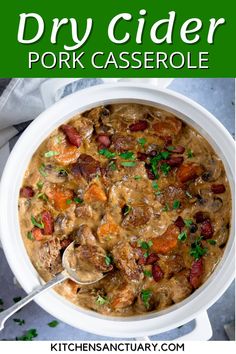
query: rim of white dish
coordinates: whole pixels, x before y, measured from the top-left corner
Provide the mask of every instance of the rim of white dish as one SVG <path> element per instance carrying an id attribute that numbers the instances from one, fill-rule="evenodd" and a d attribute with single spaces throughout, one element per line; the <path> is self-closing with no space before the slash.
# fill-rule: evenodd
<path id="1" fill-rule="evenodd" d="M 25 249 L 19 228 L 17 206 L 19 189 L 26 169 L 33 153 L 39 145 L 57 126 L 75 115 L 102 104 L 134 102 L 161 107 L 175 114 L 198 130 L 211 144 L 224 162 L 231 189 L 232 199 L 232 222 L 230 236 L 222 259 L 209 279 L 197 290 L 185 300 L 162 311 L 139 316 L 122 318 L 118 317 L 107 317 L 79 307 L 71 303 L 52 290 L 46 292 L 37 297 L 35 301 L 48 312 L 63 321 L 77 328 L 100 335 L 128 338 L 157 334 L 177 327 L 197 317 L 199 313 L 207 309 L 223 294 L 234 278 L 234 199 L 234 141 L 226 129 L 211 113 L 195 102 L 178 93 L 165 89 L 158 89 L 149 85 L 126 83 L 118 83 L 114 84 L 104 84 L 79 91 L 61 100 L 46 110 L 34 120 L 20 137 L 11 153 L 4 170 L 0 188 L 0 231 L 3 248 L 9 264 L 17 279 L 26 292 L 30 292 L 35 287 L 40 284 L 40 278 L 30 261 Z"/>

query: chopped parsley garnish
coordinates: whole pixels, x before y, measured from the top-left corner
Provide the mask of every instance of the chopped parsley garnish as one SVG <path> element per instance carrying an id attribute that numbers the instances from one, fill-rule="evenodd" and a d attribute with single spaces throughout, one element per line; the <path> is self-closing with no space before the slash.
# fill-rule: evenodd
<path id="1" fill-rule="evenodd" d="M 108 165 L 109 169 L 113 171 L 117 170 L 117 167 L 115 161 L 110 161 Z"/>
<path id="2" fill-rule="evenodd" d="M 157 191 L 158 189 L 159 191 L 159 187 L 157 182 L 155 181 L 153 181 L 152 184 L 153 189 Z"/>
<path id="3" fill-rule="evenodd" d="M 146 308 L 149 309 L 150 305 L 149 302 L 152 295 L 152 294 L 151 290 L 147 289 L 143 290 L 141 292 L 141 298 Z"/>
<path id="4" fill-rule="evenodd" d="M 190 198 L 192 198 L 192 196 L 187 190 L 185 194 Z"/>
<path id="5" fill-rule="evenodd" d="M 57 137 L 56 135 L 56 142 L 57 144 L 61 144 L 62 142 L 62 137 L 58 135 Z"/>
<path id="6" fill-rule="evenodd" d="M 165 212 L 169 211 L 169 205 L 170 204 L 166 203 L 164 208 L 161 210 Z"/>
<path id="7" fill-rule="evenodd" d="M 75 203 L 78 204 L 82 204 L 83 202 L 84 201 L 80 198 L 79 197 L 75 197 L 74 200 Z"/>
<path id="8" fill-rule="evenodd" d="M 152 272 L 148 270 L 143 270 L 144 275 L 148 277 L 152 277 Z"/>
<path id="9" fill-rule="evenodd" d="M 143 255 L 144 258 L 147 258 L 149 256 L 149 252 L 145 252 Z"/>
<path id="10" fill-rule="evenodd" d="M 41 229 L 45 228 L 44 227 L 44 223 L 36 220 L 33 215 L 32 217 L 31 215 L 31 221 L 33 225 Z"/>
<path id="11" fill-rule="evenodd" d="M 179 209 L 180 205 L 180 201 L 178 200 L 174 200 L 173 203 L 173 209 Z"/>
<path id="12" fill-rule="evenodd" d="M 189 158 L 191 158 L 195 155 L 193 155 L 193 151 L 190 149 L 188 149 L 187 152 L 187 157 Z"/>
<path id="13" fill-rule="evenodd" d="M 133 177 L 135 178 L 133 179 L 137 180 L 141 180 L 142 178 L 142 177 L 138 175 Z"/>
<path id="14" fill-rule="evenodd" d="M 165 160 L 169 157 L 170 153 L 168 151 L 164 151 L 160 153 L 163 160 L 164 159 Z"/>
<path id="15" fill-rule="evenodd" d="M 215 241 L 217 240 L 209 239 L 208 238 L 207 242 L 212 245 L 216 245 L 217 242 Z"/>
<path id="16" fill-rule="evenodd" d="M 144 146 L 147 142 L 148 141 L 144 138 L 140 138 L 137 140 L 139 144 L 143 147 L 144 147 Z"/>
<path id="17" fill-rule="evenodd" d="M 97 304 L 102 305 L 106 304 L 107 302 L 107 297 L 106 296 L 102 297 L 101 295 L 98 295 L 96 301 Z"/>
<path id="18" fill-rule="evenodd" d="M 48 325 L 49 327 L 54 328 L 59 325 L 59 322 L 56 320 L 54 320 L 48 323 Z"/>
<path id="19" fill-rule="evenodd" d="M 37 198 L 42 200 L 47 201 L 48 199 L 48 198 L 45 193 L 38 193 L 36 196 Z"/>
<path id="20" fill-rule="evenodd" d="M 18 323 L 19 326 L 23 326 L 21 325 L 25 324 L 25 320 L 18 319 L 14 318 L 13 321 L 17 323 Z"/>
<path id="21" fill-rule="evenodd" d="M 38 181 L 37 184 L 38 189 L 40 189 L 41 190 L 44 184 L 42 181 Z"/>
<path id="22" fill-rule="evenodd" d="M 173 146 L 168 146 L 166 149 L 169 151 L 172 151 L 176 148 Z"/>
<path id="23" fill-rule="evenodd" d="M 109 159 L 111 159 L 115 157 L 116 155 L 116 153 L 112 152 L 111 152 L 107 149 L 101 149 L 100 151 L 99 149 L 99 154 L 104 156 Z"/>
<path id="24" fill-rule="evenodd" d="M 128 160 L 126 159 L 131 159 L 131 160 L 135 159 L 135 156 L 133 152 L 129 151 L 121 153 L 120 154 L 119 156 L 122 158 Z"/>
<path id="25" fill-rule="evenodd" d="M 66 202 L 67 205 L 69 205 L 73 202 L 72 201 L 71 199 L 67 199 Z"/>
<path id="26" fill-rule="evenodd" d="M 112 257 L 108 255 L 106 255 L 105 258 L 105 262 L 108 267 L 112 262 Z"/>
<path id="27" fill-rule="evenodd" d="M 25 335 L 18 337 L 16 337 L 16 340 L 19 341 L 32 341 L 32 339 L 38 336 L 37 330 L 35 329 L 32 329 L 28 330 L 25 334 Z"/>
<path id="28" fill-rule="evenodd" d="M 4 303 L 1 297 L 0 299 L 0 305 L 1 307 Z"/>
<path id="29" fill-rule="evenodd" d="M 190 228 L 193 223 L 194 222 L 190 219 L 184 219 L 184 223 L 186 227 Z"/>
<path id="30" fill-rule="evenodd" d="M 179 239 L 182 243 L 183 242 L 187 239 L 187 235 L 186 231 L 182 231 L 178 236 L 178 241 Z"/>
<path id="31" fill-rule="evenodd" d="M 32 241 L 34 240 L 34 237 L 31 231 L 30 230 L 27 234 L 27 238 Z"/>
<path id="32" fill-rule="evenodd" d="M 201 243 L 202 237 L 198 237 L 191 245 L 190 254 L 196 260 L 200 259 L 201 257 L 207 253 L 207 248 L 203 248 Z"/>
<path id="33" fill-rule="evenodd" d="M 164 162 L 161 166 L 161 170 L 165 176 L 167 176 L 171 168 L 169 164 L 165 163 Z"/>
<path id="34" fill-rule="evenodd" d="M 148 250 L 153 244 L 153 243 L 150 239 L 148 242 L 140 240 L 139 239 L 138 243 L 141 247 L 143 249 Z"/>
<path id="35" fill-rule="evenodd" d="M 132 209 L 132 207 L 128 205 L 125 205 L 123 209 L 123 215 L 125 216 L 129 214 Z"/>
<path id="36" fill-rule="evenodd" d="M 125 167 L 132 167 L 136 166 L 136 162 L 132 161 L 123 161 L 125 162 L 121 162 L 121 165 Z"/>
<path id="37" fill-rule="evenodd" d="M 22 298 L 23 297 L 18 296 L 20 297 L 14 297 L 13 300 L 15 303 L 19 302 Z"/>
<path id="38" fill-rule="evenodd" d="M 50 150 L 51 151 L 47 151 L 44 155 L 44 157 L 48 158 L 59 155 L 59 152 Z"/>
<path id="39" fill-rule="evenodd" d="M 39 168 L 39 170 L 40 174 L 44 177 L 47 177 L 47 173 L 45 171 L 45 166 L 46 168 L 45 164 L 42 163 Z"/>
<path id="40" fill-rule="evenodd" d="M 154 175 L 157 180 L 159 178 L 158 169 L 157 170 L 158 163 L 161 159 L 161 155 L 160 154 L 150 159 L 151 168 L 152 172 Z"/>

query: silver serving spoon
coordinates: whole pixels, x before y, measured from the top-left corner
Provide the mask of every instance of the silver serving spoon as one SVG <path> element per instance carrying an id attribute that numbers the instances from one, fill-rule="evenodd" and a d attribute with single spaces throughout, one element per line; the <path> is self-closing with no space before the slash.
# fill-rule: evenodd
<path id="1" fill-rule="evenodd" d="M 77 270 L 71 267 L 70 259 L 73 254 L 74 250 L 74 241 L 68 245 L 63 254 L 62 263 L 64 270 L 49 281 L 43 285 L 36 288 L 24 298 L 6 310 L 0 313 L 0 331 L 4 328 L 5 321 L 15 313 L 18 311 L 32 300 L 38 295 L 50 288 L 60 283 L 69 278 L 71 279 L 80 285 L 87 285 L 92 284 L 102 279 L 106 274 L 101 273 L 97 273 L 98 278 L 94 279 L 84 280 L 83 281 L 79 278 Z"/>

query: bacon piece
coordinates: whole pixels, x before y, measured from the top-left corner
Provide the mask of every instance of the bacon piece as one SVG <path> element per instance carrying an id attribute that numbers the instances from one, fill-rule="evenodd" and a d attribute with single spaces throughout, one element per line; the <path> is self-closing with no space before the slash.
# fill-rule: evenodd
<path id="1" fill-rule="evenodd" d="M 174 223 L 176 227 L 177 226 L 180 230 L 181 232 L 181 230 L 185 225 L 183 218 L 180 216 L 178 216 Z"/>
<path id="2" fill-rule="evenodd" d="M 82 143 L 82 139 L 78 131 L 73 126 L 66 124 L 65 124 L 60 127 L 63 132 L 64 133 L 71 144 L 77 146 L 75 147 L 80 147 L 81 143 Z"/>
<path id="3" fill-rule="evenodd" d="M 153 279 L 157 282 L 163 278 L 164 274 L 162 270 L 158 264 L 153 264 L 152 267 L 152 273 Z"/>
<path id="4" fill-rule="evenodd" d="M 147 258 L 145 264 L 148 265 L 154 264 L 158 259 L 159 261 L 159 256 L 155 253 L 151 253 Z"/>
<path id="5" fill-rule="evenodd" d="M 181 146 L 182 145 L 178 145 L 174 147 L 175 148 L 170 151 L 173 153 L 183 154 L 185 151 L 185 147 Z"/>
<path id="6" fill-rule="evenodd" d="M 167 161 L 168 164 L 172 167 L 178 167 L 183 163 L 184 159 L 182 156 L 171 156 Z"/>
<path id="7" fill-rule="evenodd" d="M 46 211 L 43 211 L 41 215 L 42 221 L 44 225 L 44 227 L 42 231 L 44 235 L 51 235 L 53 233 L 54 229 L 54 221 L 52 216 L 50 212 L 45 210 Z"/>
<path id="8" fill-rule="evenodd" d="M 20 190 L 20 197 L 25 198 L 29 198 L 33 197 L 35 193 L 34 192 L 32 188 L 28 186 L 24 187 L 23 186 Z"/>
<path id="9" fill-rule="evenodd" d="M 129 130 L 132 132 L 143 131 L 148 128 L 148 122 L 144 120 L 139 120 L 138 122 L 134 123 L 129 126 Z"/>
<path id="10" fill-rule="evenodd" d="M 137 155 L 138 160 L 143 161 L 145 161 L 147 159 L 148 155 L 144 153 L 140 152 L 138 152 Z"/>
<path id="11" fill-rule="evenodd" d="M 201 223 L 208 218 L 203 212 L 199 211 L 196 213 L 195 213 L 194 217 L 196 221 L 196 223 Z"/>
<path id="12" fill-rule="evenodd" d="M 219 194 L 224 193 L 226 189 L 225 188 L 224 184 L 212 184 L 211 187 L 211 191 L 215 194 Z"/>
<path id="13" fill-rule="evenodd" d="M 181 165 L 177 172 L 177 176 L 178 180 L 182 183 L 189 182 L 187 181 L 193 180 L 200 176 L 203 172 L 204 170 L 202 166 L 198 164 L 194 163 L 187 163 L 189 164 L 185 164 Z M 169 159 L 168 162 L 169 164 Z"/>
<path id="14" fill-rule="evenodd" d="M 190 276 L 189 280 L 191 285 L 192 285 L 194 289 L 198 288 L 201 284 L 201 280 L 203 271 L 203 261 L 201 257 L 200 259 L 193 262 L 190 272 Z"/>
<path id="15" fill-rule="evenodd" d="M 100 148 L 102 145 L 102 147 L 106 147 L 106 148 L 110 147 L 111 143 L 111 141 L 108 135 L 104 134 L 100 134 L 97 138 L 97 140 L 100 144 Z"/>
<path id="16" fill-rule="evenodd" d="M 201 225 L 201 235 L 205 237 L 204 238 L 208 239 L 212 237 L 214 232 L 213 227 L 210 220 L 211 219 L 207 219 L 203 221 Z"/>

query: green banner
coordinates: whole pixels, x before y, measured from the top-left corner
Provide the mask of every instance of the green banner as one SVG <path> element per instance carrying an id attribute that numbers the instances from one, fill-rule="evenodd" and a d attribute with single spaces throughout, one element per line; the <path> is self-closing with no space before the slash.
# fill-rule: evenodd
<path id="1" fill-rule="evenodd" d="M 121 0 L 105 0 L 85 2 L 73 0 L 61 2 L 53 0 L 47 1 L 30 0 L 20 1 L 12 0 L 5 3 L 0 15 L 1 46 L 0 67 L 0 77 L 7 77 L 186 77 L 235 77 L 235 2 L 231 0 L 222 1 L 156 0 L 137 0 L 133 1 Z"/>

